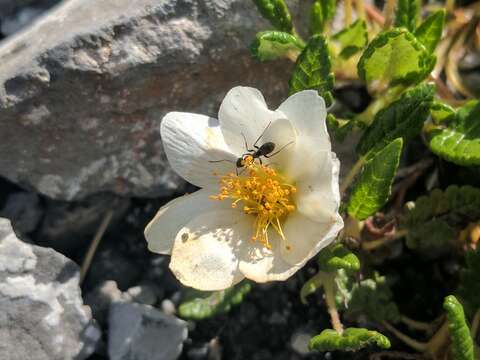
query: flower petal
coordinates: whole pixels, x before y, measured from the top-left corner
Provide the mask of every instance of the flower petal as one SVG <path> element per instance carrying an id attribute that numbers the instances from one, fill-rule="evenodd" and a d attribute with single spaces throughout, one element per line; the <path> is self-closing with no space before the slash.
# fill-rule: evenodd
<path id="1" fill-rule="evenodd" d="M 248 243 L 249 246 L 244 248 L 239 264 L 239 268 L 245 277 L 256 282 L 261 283 L 272 281 L 282 281 L 287 279 L 301 268 L 298 266 L 293 266 L 285 261 L 280 254 L 280 242 L 272 239 L 272 250 L 266 249 L 263 245 L 256 243 Z M 275 237 L 272 232 L 273 237 Z"/>
<path id="2" fill-rule="evenodd" d="M 244 278 L 238 267 L 239 260 L 238 255 L 247 240 L 251 235 L 252 218 L 234 209 L 216 210 L 204 212 L 189 222 L 179 231 L 175 240 L 170 264 L 170 268 L 175 275 L 184 285 L 207 291 L 220 290 L 233 286 Z"/>
<path id="3" fill-rule="evenodd" d="M 221 174 L 234 170 L 236 158 L 229 150 L 225 142 L 217 119 L 202 115 L 189 113 L 171 112 L 164 117 L 161 123 L 161 133 L 164 149 L 170 164 L 177 173 L 189 182 L 200 187 L 217 187 L 218 181 L 212 174 L 215 172 Z"/>
<path id="4" fill-rule="evenodd" d="M 326 122 L 326 117 L 327 113 L 325 103 L 322 97 L 318 95 L 317 91 L 311 90 L 304 90 L 291 96 L 282 103 L 278 109 L 281 112 L 291 121 L 297 133 L 298 139 L 297 143 L 307 141 L 318 150 L 331 150 L 331 144 L 329 135 L 327 131 Z"/>
<path id="5" fill-rule="evenodd" d="M 284 223 L 283 228 L 284 233 L 290 247 L 288 250 L 285 246 L 280 247 L 281 253 L 284 260 L 291 265 L 301 267 L 311 258 L 316 255 L 319 251 L 333 242 L 340 231 L 343 227 L 343 218 L 338 214 L 334 215 L 328 222 L 321 223 L 314 221 L 303 215 L 297 212 L 289 216 Z"/>
<path id="6" fill-rule="evenodd" d="M 220 201 L 215 201 L 208 198 L 212 194 L 206 190 L 202 189 L 194 193 L 176 198 L 161 207 L 155 216 L 149 223 L 145 229 L 144 233 L 147 241 L 149 250 L 153 252 L 167 255 L 171 253 L 176 235 L 185 224 L 200 213 L 206 211 L 206 212 L 219 209 L 229 209 L 230 207 L 228 203 Z"/>
<path id="7" fill-rule="evenodd" d="M 297 211 L 317 222 L 327 222 L 338 213 L 340 204 L 339 181 L 339 177 L 340 163 L 333 152 L 310 150 L 302 152 L 295 152 L 290 164 L 287 172 L 289 176 L 294 175 L 297 190 L 294 200 L 297 206 Z"/>
<path id="8" fill-rule="evenodd" d="M 228 92 L 221 105 L 219 111 L 219 119 L 221 128 L 225 141 L 233 153 L 239 156 L 247 152 L 245 140 L 249 149 L 254 149 L 253 145 L 269 124 L 280 118 L 285 117 L 280 113 L 269 110 L 260 91 L 256 89 L 248 87 L 235 87 Z"/>

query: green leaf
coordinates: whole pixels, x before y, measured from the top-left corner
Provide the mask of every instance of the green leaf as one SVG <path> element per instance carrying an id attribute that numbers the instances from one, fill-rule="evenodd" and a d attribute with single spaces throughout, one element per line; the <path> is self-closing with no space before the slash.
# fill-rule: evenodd
<path id="1" fill-rule="evenodd" d="M 346 328 L 341 335 L 334 330 L 330 329 L 323 330 L 320 334 L 314 337 L 310 340 L 309 347 L 311 350 L 315 350 L 323 352 L 328 351 L 342 350 L 345 351 L 357 351 L 369 345 L 375 345 L 381 348 L 386 349 L 390 348 L 390 340 L 379 332 L 362 328 Z"/>
<path id="2" fill-rule="evenodd" d="M 333 114 L 329 113 L 326 120 L 329 133 L 339 142 L 343 142 L 345 138 L 353 129 L 355 125 L 355 120 L 349 120 L 337 119 Z"/>
<path id="3" fill-rule="evenodd" d="M 344 269 L 346 272 L 351 273 L 357 272 L 360 268 L 360 262 L 356 255 L 355 255 L 349 250 L 340 243 L 336 243 L 325 248 L 320 252 L 317 258 L 317 263 L 318 261 L 320 271 L 329 272 L 334 272 L 340 269 Z"/>
<path id="4" fill-rule="evenodd" d="M 420 0 L 398 0 L 397 8 L 395 16 L 395 27 L 404 27 L 412 32 L 415 30 L 417 22 L 419 17 L 420 11 Z"/>
<path id="5" fill-rule="evenodd" d="M 465 305 L 466 312 L 471 316 L 480 309 L 480 246 L 477 246 L 477 249 L 467 252 L 466 257 L 466 267 L 461 271 L 460 283 L 458 291 L 458 294 Z"/>
<path id="6" fill-rule="evenodd" d="M 368 36 L 367 25 L 364 20 L 357 20 L 349 26 L 332 36 L 332 39 L 339 42 L 342 48 L 339 56 L 345 59 L 347 59 L 365 47 L 368 43 Z"/>
<path id="7" fill-rule="evenodd" d="M 432 219 L 432 220 L 424 224 L 420 227 L 413 229 L 407 234 L 406 241 L 406 245 L 411 249 L 417 249 L 423 252 L 438 252 L 449 251 L 452 247 L 448 246 L 454 243 L 456 236 L 456 231 L 445 221 L 438 219 Z"/>
<path id="8" fill-rule="evenodd" d="M 434 100 L 432 104 L 430 109 L 430 113 L 433 119 L 436 123 L 439 123 L 445 121 L 452 120 L 456 115 L 456 111 L 449 105 L 441 102 L 437 100 Z"/>
<path id="9" fill-rule="evenodd" d="M 473 341 L 470 334 L 469 328 L 466 321 L 462 305 L 459 302 L 453 295 L 449 295 L 444 299 L 443 307 L 447 314 L 448 328 L 452 345 L 452 358 L 456 360 L 474 360 L 474 350 Z"/>
<path id="10" fill-rule="evenodd" d="M 253 0 L 259 10 L 261 14 L 265 19 L 269 20 L 272 25 L 277 29 L 285 32 L 292 33 L 293 27 L 290 13 L 287 5 L 284 0 Z"/>
<path id="11" fill-rule="evenodd" d="M 317 90 L 320 96 L 322 96 L 328 107 L 332 102 L 333 98 L 331 93 L 334 85 L 334 75 L 331 69 L 331 61 L 328 46 L 325 38 L 321 35 L 313 35 L 302 52 L 297 59 L 290 81 L 289 80 L 290 95 L 302 90 L 311 89 Z"/>
<path id="12" fill-rule="evenodd" d="M 323 33 L 327 22 L 333 19 L 335 14 L 336 6 L 336 0 L 316 0 L 312 5 L 310 13 L 310 29 L 312 34 Z"/>
<path id="13" fill-rule="evenodd" d="M 445 21 L 446 13 L 445 8 L 441 10 L 437 11 L 429 16 L 425 20 L 417 29 L 414 34 L 417 38 L 426 48 L 428 52 L 433 53 L 441 38 Z"/>
<path id="14" fill-rule="evenodd" d="M 317 273 L 316 275 L 311 278 L 306 282 L 304 284 L 301 289 L 300 293 L 300 297 L 301 301 L 303 304 L 307 304 L 307 302 L 306 297 L 311 294 L 315 293 L 317 290 L 323 286 L 323 277 L 321 273 Z"/>
<path id="15" fill-rule="evenodd" d="M 383 321 L 398 322 L 400 318 L 400 313 L 398 307 L 393 301 L 393 296 L 388 284 L 386 278 L 375 273 L 373 278 L 364 279 L 359 282 L 355 281 L 351 282 L 350 286 L 349 295 L 344 303 L 345 313 L 349 316 L 365 315 L 371 320 L 379 323 Z"/>
<path id="16" fill-rule="evenodd" d="M 459 109 L 457 111 L 455 118 L 450 122 L 446 128 L 433 130 L 428 134 L 430 148 L 434 153 L 443 158 L 456 164 L 465 166 L 480 165 L 480 101 L 475 100 L 468 103 Z"/>
<path id="17" fill-rule="evenodd" d="M 428 117 L 430 108 L 435 90 L 433 86 L 428 84 L 421 84 L 407 91 L 397 100 L 377 113 L 371 126 L 365 132 L 358 144 L 357 150 L 360 154 L 365 156 L 370 152 L 369 157 L 398 137 L 402 137 L 405 142 L 413 138 L 418 135 L 423 127 L 423 124 Z"/>
<path id="18" fill-rule="evenodd" d="M 386 203 L 390 195 L 392 185 L 398 165 L 403 145 L 403 140 L 399 138 L 393 141 L 382 150 L 377 153 L 372 159 L 366 162 L 362 173 L 354 185 L 348 204 L 348 213 L 353 217 L 359 220 L 363 220 L 377 211 Z"/>
<path id="19" fill-rule="evenodd" d="M 435 188 L 428 196 L 421 196 L 413 203 L 409 203 L 405 214 L 402 218 L 400 224 L 400 228 L 408 230 L 407 239 L 407 246 L 416 249 L 433 251 L 431 250 L 449 251 L 448 244 L 453 242 L 458 236 L 459 231 L 470 222 L 480 219 L 480 189 L 469 186 L 451 186 L 444 191 Z"/>
<path id="20" fill-rule="evenodd" d="M 243 299 L 251 290 L 251 284 L 248 282 L 243 282 L 228 289 L 212 292 L 204 292 L 193 290 L 186 301 L 179 305 L 179 316 L 185 319 L 201 320 L 229 312 L 232 307 L 241 303 Z"/>
<path id="21" fill-rule="evenodd" d="M 371 91 L 383 92 L 390 87 L 399 84 L 409 85 L 418 83 L 427 77 L 435 65 L 436 58 L 428 52 L 424 45 L 405 29 L 397 29 L 395 28 L 381 33 L 372 41 L 362 55 L 358 63 L 358 72 L 360 79 L 366 82 Z"/>
<path id="22" fill-rule="evenodd" d="M 252 55 L 260 61 L 265 61 L 272 60 L 277 58 L 286 57 L 288 58 L 290 54 L 297 56 L 302 50 L 304 46 L 301 41 L 294 36 L 288 33 L 279 31 L 265 31 L 257 33 L 255 40 L 250 47 Z"/>

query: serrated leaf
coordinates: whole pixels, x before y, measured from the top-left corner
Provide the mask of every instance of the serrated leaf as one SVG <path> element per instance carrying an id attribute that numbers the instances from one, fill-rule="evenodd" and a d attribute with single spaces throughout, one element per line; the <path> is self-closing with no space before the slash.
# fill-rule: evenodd
<path id="1" fill-rule="evenodd" d="M 407 234 L 406 241 L 406 245 L 411 249 L 417 249 L 421 251 L 427 251 L 434 252 L 451 250 L 449 244 L 451 244 L 455 241 L 456 233 L 455 229 L 450 226 L 447 222 L 439 219 L 433 219 L 419 227 L 413 229 Z"/>
<path id="2" fill-rule="evenodd" d="M 302 90 L 313 89 L 318 91 L 319 95 L 323 97 L 328 107 L 331 104 L 333 99 L 331 94 L 334 84 L 334 75 L 331 69 L 331 61 L 328 46 L 325 38 L 321 35 L 313 35 L 302 52 L 297 59 L 292 75 L 289 82 L 290 95 Z"/>
<path id="3" fill-rule="evenodd" d="M 443 8 L 442 10 L 437 11 L 426 18 L 416 30 L 414 34 L 417 38 L 426 48 L 428 52 L 433 53 L 437 45 L 441 38 L 445 22 L 446 12 Z"/>
<path id="4" fill-rule="evenodd" d="M 340 269 L 342 269 L 349 273 L 357 272 L 360 268 L 360 262 L 357 256 L 340 243 L 338 243 L 329 246 L 323 249 L 319 254 L 317 260 L 320 270 L 326 272 L 334 272 Z"/>
<path id="5" fill-rule="evenodd" d="M 180 304 L 179 309 L 179 316 L 185 319 L 202 320 L 218 315 L 226 313 L 234 306 L 240 304 L 251 289 L 251 284 L 248 282 L 243 282 L 228 289 L 212 292 L 204 292 L 193 290 L 191 294 L 188 296 L 188 300 Z"/>
<path id="6" fill-rule="evenodd" d="M 474 350 L 473 341 L 470 335 L 469 328 L 466 321 L 462 305 L 460 303 L 453 295 L 449 295 L 444 299 L 443 307 L 447 314 L 448 328 L 450 337 L 452 344 L 452 358 L 456 360 L 474 360 Z"/>
<path id="7" fill-rule="evenodd" d="M 376 38 L 372 40 L 362 55 L 357 65 L 359 78 L 366 82 L 370 90 L 379 92 L 384 91 L 390 87 L 397 84 L 402 84 L 406 85 L 418 83 L 427 77 L 435 65 L 436 58 L 428 52 L 424 45 L 419 41 L 408 30 L 396 28 L 380 33 Z"/>
<path id="8" fill-rule="evenodd" d="M 336 0 L 315 0 L 311 7 L 310 14 L 310 30 L 312 34 L 318 34 L 323 33 L 326 23 L 334 18 L 336 7 Z"/>
<path id="9" fill-rule="evenodd" d="M 370 160 L 366 162 L 362 173 L 354 185 L 348 204 L 348 213 L 353 217 L 359 220 L 363 220 L 377 211 L 387 202 L 391 192 L 391 188 L 399 162 L 400 157 L 403 145 L 403 140 L 399 138 L 392 142 L 379 152 Z"/>
<path id="10" fill-rule="evenodd" d="M 377 113 L 371 126 L 367 129 L 357 145 L 357 150 L 360 154 L 365 156 L 370 152 L 369 157 L 398 137 L 402 137 L 405 142 L 413 138 L 419 134 L 425 121 L 428 117 L 430 108 L 435 90 L 433 86 L 428 84 L 421 84 L 407 91 L 397 100 Z"/>
<path id="11" fill-rule="evenodd" d="M 449 105 L 441 102 L 437 100 L 434 100 L 432 104 L 430 109 L 430 113 L 433 119 L 436 123 L 444 122 L 445 121 L 452 120 L 456 115 L 456 111 Z"/>
<path id="12" fill-rule="evenodd" d="M 480 219 L 480 189 L 469 186 L 451 186 L 444 191 L 435 188 L 428 196 L 422 196 L 416 199 L 415 203 L 411 203 L 400 223 L 400 228 L 408 230 L 407 239 L 407 247 L 428 251 L 436 250 L 444 251 L 449 249 L 446 245 L 456 239 L 459 232 L 464 226 L 470 222 Z"/>
<path id="13" fill-rule="evenodd" d="M 269 20 L 272 25 L 278 30 L 290 33 L 292 32 L 293 28 L 290 11 L 284 0 L 253 0 L 259 10 L 261 14 L 265 19 Z"/>
<path id="14" fill-rule="evenodd" d="M 355 121 L 351 120 L 344 120 L 338 119 L 333 115 L 329 113 L 326 120 L 329 133 L 339 142 L 343 142 L 345 138 L 353 129 L 355 125 Z"/>
<path id="15" fill-rule="evenodd" d="M 375 273 L 373 278 L 364 279 L 359 282 L 355 281 L 350 284 L 349 294 L 344 303 L 345 310 L 345 314 L 350 316 L 365 315 L 371 320 L 377 322 L 387 321 L 396 322 L 400 320 L 400 313 L 398 307 L 393 301 L 393 295 L 387 283 L 386 278 Z"/>
<path id="16" fill-rule="evenodd" d="M 255 40 L 250 47 L 252 55 L 260 61 L 267 61 L 282 57 L 297 56 L 302 50 L 304 45 L 295 36 L 285 32 L 277 31 L 264 31 L 257 33 Z"/>
<path id="17" fill-rule="evenodd" d="M 416 26 L 418 19 L 420 11 L 420 0 L 398 0 L 397 7 L 395 15 L 395 27 L 404 27 L 412 32 L 416 29 Z"/>
<path id="18" fill-rule="evenodd" d="M 443 158 L 456 164 L 465 166 L 480 165 L 480 101 L 476 100 L 470 102 L 457 110 L 455 118 L 450 122 L 446 128 L 442 129 L 435 129 L 428 134 L 430 148 L 434 153 Z"/>
<path id="19" fill-rule="evenodd" d="M 323 352 L 328 351 L 342 350 L 345 351 L 356 351 L 370 345 L 375 345 L 381 348 L 386 349 L 390 348 L 390 340 L 379 332 L 362 328 L 346 328 L 341 335 L 334 330 L 330 329 L 323 330 L 320 334 L 312 338 L 309 343 L 309 347 L 311 350 L 315 350 Z"/>
<path id="20" fill-rule="evenodd" d="M 480 309 L 480 246 L 477 246 L 477 249 L 467 252 L 465 259 L 466 259 L 466 267 L 461 271 L 460 284 L 458 290 L 458 294 L 465 305 L 466 312 L 471 316 Z"/>
<path id="21" fill-rule="evenodd" d="M 357 20 L 346 28 L 332 36 L 332 39 L 339 42 L 342 48 L 339 54 L 340 57 L 347 59 L 365 47 L 368 43 L 368 36 L 367 25 L 364 20 Z"/>

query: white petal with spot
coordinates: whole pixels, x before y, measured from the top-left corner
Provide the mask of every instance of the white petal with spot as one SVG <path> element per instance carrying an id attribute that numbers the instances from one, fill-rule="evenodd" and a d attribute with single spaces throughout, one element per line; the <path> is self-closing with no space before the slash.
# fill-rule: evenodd
<path id="1" fill-rule="evenodd" d="M 148 243 L 149 250 L 156 253 L 165 254 L 170 254 L 172 250 L 175 238 L 180 229 L 185 225 L 186 221 L 193 218 L 203 211 L 210 211 L 220 209 L 230 209 L 229 203 L 208 199 L 212 193 L 206 190 L 202 189 L 192 194 L 179 197 L 169 202 L 160 208 L 156 215 L 149 223 L 145 229 L 145 237 Z"/>
<path id="2" fill-rule="evenodd" d="M 192 220 L 187 222 L 177 235 L 173 248 L 170 268 L 175 275 L 183 284 L 200 290 L 209 291 L 224 289 L 233 286 L 244 278 L 238 267 L 239 263 L 239 253 L 245 245 L 251 235 L 252 218 L 239 211 L 230 209 L 226 210 L 203 211 Z"/>

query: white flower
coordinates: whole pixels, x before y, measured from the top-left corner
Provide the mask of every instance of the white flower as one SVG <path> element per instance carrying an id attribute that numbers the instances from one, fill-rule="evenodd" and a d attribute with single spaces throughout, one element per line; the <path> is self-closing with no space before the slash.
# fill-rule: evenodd
<path id="1" fill-rule="evenodd" d="M 161 208 L 145 230 L 149 248 L 153 252 L 171 255 L 170 269 L 184 285 L 203 290 L 217 290 L 227 288 L 246 278 L 259 282 L 287 279 L 323 248 L 331 243 L 344 225 L 338 212 L 340 201 L 338 180 L 339 162 L 332 150 L 325 123 L 326 111 L 324 100 L 313 90 L 299 92 L 290 97 L 275 111 L 269 110 L 261 93 L 254 88 L 236 87 L 228 92 L 219 109 L 219 120 L 198 114 L 171 112 L 164 117 L 161 124 L 161 134 L 166 155 L 173 169 L 186 180 L 202 189 L 192 194 L 175 199 Z M 269 142 L 276 144 L 270 158 L 261 156 L 262 163 L 248 155 L 245 142 L 251 149 L 258 139 L 257 147 Z M 243 156 L 245 167 L 238 169 L 237 176 L 235 161 Z"/>

